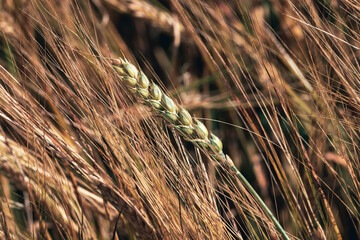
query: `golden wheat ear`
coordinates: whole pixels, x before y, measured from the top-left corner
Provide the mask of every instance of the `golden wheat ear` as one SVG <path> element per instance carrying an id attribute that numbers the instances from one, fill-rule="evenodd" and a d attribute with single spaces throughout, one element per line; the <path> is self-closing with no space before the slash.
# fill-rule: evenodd
<path id="1" fill-rule="evenodd" d="M 252 194 L 260 204 L 265 212 L 267 213 L 284 239 L 290 240 L 287 234 L 270 210 L 255 190 L 234 164 L 230 157 L 223 153 L 223 145 L 220 139 L 212 133 L 210 133 L 204 124 L 191 116 L 187 110 L 175 103 L 175 101 L 168 96 L 153 82 L 149 80 L 145 74 L 134 65 L 123 59 L 111 59 L 110 63 L 117 72 L 121 80 L 128 90 L 136 99 L 145 104 L 150 106 L 165 119 L 188 141 L 192 143 L 206 153 L 210 155 L 213 159 L 230 168 L 237 177 L 246 187 Z"/>

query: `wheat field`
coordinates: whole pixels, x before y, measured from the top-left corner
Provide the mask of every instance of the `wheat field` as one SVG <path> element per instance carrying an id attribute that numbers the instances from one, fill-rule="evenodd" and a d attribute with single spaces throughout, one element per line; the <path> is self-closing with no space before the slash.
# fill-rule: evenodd
<path id="1" fill-rule="evenodd" d="M 257 239 L 315 240 L 332 239 L 360 239 L 360 2 L 352 0 L 61 0 L 0 0 L 0 239 Z"/>

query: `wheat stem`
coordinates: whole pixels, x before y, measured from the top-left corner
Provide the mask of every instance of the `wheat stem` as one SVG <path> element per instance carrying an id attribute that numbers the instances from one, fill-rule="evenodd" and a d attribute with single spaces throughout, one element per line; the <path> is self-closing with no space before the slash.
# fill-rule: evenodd
<path id="1" fill-rule="evenodd" d="M 179 105 L 178 105 L 168 96 L 153 82 L 148 79 L 145 74 L 136 67 L 124 59 L 110 60 L 112 66 L 119 74 L 121 79 L 132 95 L 142 102 L 152 107 L 157 112 L 161 114 L 185 139 L 209 154 L 215 160 L 229 167 L 237 177 L 245 186 L 248 190 L 258 202 L 271 219 L 278 230 L 284 239 L 289 240 L 290 239 L 271 211 L 264 202 L 251 185 L 236 167 L 230 157 L 222 152 L 223 146 L 221 140 L 216 136 L 208 131 L 208 130 L 203 123 L 193 118 L 188 111 Z"/>
<path id="2" fill-rule="evenodd" d="M 247 180 L 236 167 L 234 164 L 232 164 L 231 169 L 233 170 L 240 180 L 245 186 L 253 195 L 259 203 L 263 209 L 268 215 L 271 219 L 278 230 L 284 239 L 289 240 L 290 240 L 285 231 L 277 220 L 276 218 L 271 211 L 266 205 L 262 199 L 251 185 Z"/>

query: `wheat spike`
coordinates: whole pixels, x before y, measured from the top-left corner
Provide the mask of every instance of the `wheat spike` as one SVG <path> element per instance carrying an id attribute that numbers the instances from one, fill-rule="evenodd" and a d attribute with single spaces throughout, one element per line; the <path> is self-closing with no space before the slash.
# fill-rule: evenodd
<path id="1" fill-rule="evenodd" d="M 204 124 L 198 120 L 193 118 L 186 109 L 177 104 L 168 96 L 153 82 L 148 79 L 144 73 L 132 64 L 123 59 L 111 59 L 110 63 L 120 76 L 120 78 L 128 88 L 129 92 L 135 96 L 139 101 L 150 106 L 167 120 L 187 141 L 191 142 L 202 150 L 210 155 L 213 159 L 230 168 L 233 172 L 252 194 L 260 204 L 265 212 L 267 213 L 284 239 L 289 240 L 290 239 L 283 228 L 255 190 L 234 164 L 230 157 L 223 153 L 223 145 L 220 139 L 216 136 L 208 131 Z"/>

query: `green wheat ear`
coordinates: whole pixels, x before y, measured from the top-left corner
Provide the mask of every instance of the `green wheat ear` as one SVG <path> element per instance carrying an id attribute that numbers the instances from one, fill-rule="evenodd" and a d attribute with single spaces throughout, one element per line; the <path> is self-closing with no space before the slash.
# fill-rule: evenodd
<path id="1" fill-rule="evenodd" d="M 165 118 L 187 141 L 191 142 L 202 150 L 210 154 L 213 159 L 229 167 L 238 178 L 259 202 L 263 209 L 269 216 L 284 239 L 289 240 L 290 239 L 278 221 L 251 185 L 236 167 L 230 157 L 223 153 L 223 145 L 220 139 L 209 131 L 203 123 L 193 118 L 188 111 L 176 103 L 159 88 L 154 82 L 150 81 L 142 71 L 127 61 L 122 59 L 114 59 L 109 61 L 115 70 L 116 70 L 124 84 L 127 86 L 130 93 L 135 95 L 136 99 L 145 104 L 152 107 L 157 112 Z"/>
<path id="2" fill-rule="evenodd" d="M 120 74 L 120 78 L 125 84 L 130 92 L 135 95 L 136 98 L 142 102 L 150 106 L 167 120 L 184 138 L 203 150 L 209 152 L 214 159 L 221 162 L 225 160 L 225 156 L 222 150 L 222 143 L 218 137 L 208 131 L 208 130 L 203 123 L 197 120 L 193 119 L 187 110 L 177 104 L 168 96 L 153 82 L 149 80 L 143 72 L 138 70 L 135 66 L 121 59 L 111 61 L 112 65 L 116 71 Z"/>

